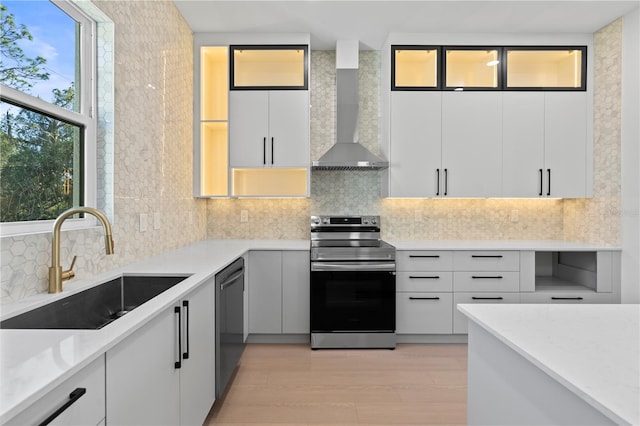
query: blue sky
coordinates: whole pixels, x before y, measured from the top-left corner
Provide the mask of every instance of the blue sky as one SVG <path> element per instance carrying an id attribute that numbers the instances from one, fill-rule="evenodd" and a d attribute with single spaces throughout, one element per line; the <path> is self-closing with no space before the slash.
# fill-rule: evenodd
<path id="1" fill-rule="evenodd" d="M 68 88 L 74 79 L 75 57 L 75 21 L 63 12 L 51 2 L 42 0 L 3 0 L 2 4 L 7 8 L 7 13 L 13 14 L 17 25 L 24 24 L 33 37 L 33 41 L 23 40 L 19 44 L 27 57 L 41 56 L 47 59 L 46 69 L 49 74 L 49 80 L 37 82 L 31 90 L 31 94 L 38 96 L 47 101 L 52 101 L 51 91 L 55 88 L 62 89 Z"/>

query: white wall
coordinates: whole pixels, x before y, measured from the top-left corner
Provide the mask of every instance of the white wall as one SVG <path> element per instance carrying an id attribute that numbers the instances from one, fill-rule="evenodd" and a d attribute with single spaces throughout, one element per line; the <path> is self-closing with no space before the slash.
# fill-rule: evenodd
<path id="1" fill-rule="evenodd" d="M 622 282 L 621 295 L 622 303 L 640 303 L 640 153 L 640 42 L 640 7 L 636 9 L 623 17 L 622 93 L 622 205 L 621 222 L 622 230 L 621 234 L 622 250 Z"/>

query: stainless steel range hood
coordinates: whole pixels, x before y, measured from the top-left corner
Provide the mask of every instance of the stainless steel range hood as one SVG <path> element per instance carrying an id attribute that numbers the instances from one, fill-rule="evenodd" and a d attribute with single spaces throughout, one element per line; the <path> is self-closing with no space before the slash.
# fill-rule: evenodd
<path id="1" fill-rule="evenodd" d="M 336 51 L 336 143 L 323 155 L 316 161 L 312 161 L 312 170 L 377 170 L 387 168 L 389 163 L 375 155 L 359 143 L 358 126 L 359 114 L 358 77 L 358 40 L 353 40 L 337 41 Z"/>

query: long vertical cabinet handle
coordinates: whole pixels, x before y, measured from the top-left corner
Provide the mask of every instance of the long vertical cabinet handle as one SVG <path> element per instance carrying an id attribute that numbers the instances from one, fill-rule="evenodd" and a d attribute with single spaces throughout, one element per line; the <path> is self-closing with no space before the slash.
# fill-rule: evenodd
<path id="1" fill-rule="evenodd" d="M 186 339 L 185 344 L 186 348 L 182 355 L 182 359 L 188 359 L 189 357 L 190 327 L 190 318 L 189 301 L 185 299 L 182 303 L 183 309 L 186 313 L 185 320 L 185 333 Z"/>
<path id="2" fill-rule="evenodd" d="M 440 194 L 440 168 L 436 169 L 437 177 L 437 189 L 436 196 L 439 196 Z"/>
<path id="3" fill-rule="evenodd" d="M 44 426 L 48 425 L 86 393 L 86 388 L 77 388 L 69 394 L 69 400 L 43 421 L 38 426 Z"/>
<path id="4" fill-rule="evenodd" d="M 446 196 L 447 196 L 448 190 L 448 169 L 445 168 L 444 171 L 444 191 L 443 195 Z"/>
<path id="5" fill-rule="evenodd" d="M 266 165 L 266 137 L 263 137 L 263 165 Z"/>
<path id="6" fill-rule="evenodd" d="M 174 365 L 175 370 L 176 369 L 180 369 L 181 367 L 182 342 L 182 328 L 181 313 L 181 309 L 178 305 L 174 307 L 174 312 L 177 316 L 178 328 L 178 353 L 177 360 Z"/>
<path id="7" fill-rule="evenodd" d="M 271 137 L 271 163 L 273 166 L 274 162 L 274 137 Z"/>
<path id="8" fill-rule="evenodd" d="M 551 194 L 551 168 L 547 169 L 548 179 L 548 187 L 547 196 L 550 196 Z"/>
<path id="9" fill-rule="evenodd" d="M 543 169 L 539 169 L 540 185 L 540 189 L 539 196 L 542 196 L 543 194 Z"/>

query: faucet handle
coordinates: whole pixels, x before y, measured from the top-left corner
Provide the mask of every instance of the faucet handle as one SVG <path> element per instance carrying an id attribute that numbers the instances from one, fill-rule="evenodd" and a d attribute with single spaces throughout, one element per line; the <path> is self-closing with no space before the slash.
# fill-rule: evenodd
<path id="1" fill-rule="evenodd" d="M 75 254 L 68 270 L 64 271 L 62 271 L 62 281 L 70 280 L 71 279 L 75 277 L 75 273 L 73 269 L 75 265 L 77 257 Z"/>

